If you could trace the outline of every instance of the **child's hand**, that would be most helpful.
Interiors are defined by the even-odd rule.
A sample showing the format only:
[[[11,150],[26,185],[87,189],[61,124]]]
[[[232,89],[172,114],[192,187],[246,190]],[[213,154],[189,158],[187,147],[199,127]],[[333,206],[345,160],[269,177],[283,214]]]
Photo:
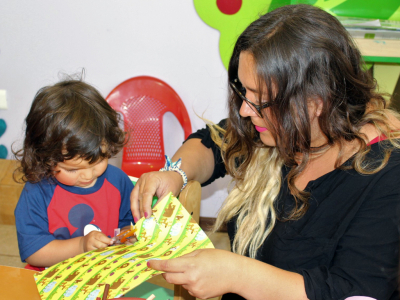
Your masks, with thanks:
[[[123,227],[120,233],[117,237],[114,237],[115,244],[119,244],[123,243],[126,245],[132,245],[137,241],[136,234],[135,236],[136,228],[135,230],[132,224],[124,227]]]
[[[135,236],[137,235],[134,235],[130,237],[126,239],[127,240],[123,243],[126,245],[132,245],[138,241],[137,237]]]
[[[88,234],[82,238],[83,244],[83,248],[84,252],[87,252],[92,250],[104,248],[108,246],[113,244],[113,240],[105,235],[104,233],[97,231],[93,231]]]
[[[127,245],[132,245],[137,242],[137,238],[135,237],[130,237],[132,238],[127,239],[124,244]]]

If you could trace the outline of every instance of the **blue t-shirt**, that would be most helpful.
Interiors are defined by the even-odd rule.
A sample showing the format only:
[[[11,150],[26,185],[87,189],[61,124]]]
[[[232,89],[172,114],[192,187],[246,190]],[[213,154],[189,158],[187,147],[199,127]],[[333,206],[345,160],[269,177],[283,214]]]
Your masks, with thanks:
[[[64,185],[57,181],[53,182],[46,180],[34,184],[26,183],[15,210],[15,215],[19,248],[21,259],[23,261],[50,242],[56,239],[69,239],[83,235],[84,227],[88,224],[93,224],[99,227],[103,233],[110,237],[114,236],[114,229],[129,225],[133,220],[130,205],[130,195],[134,185],[129,178],[123,171],[109,164],[106,170],[97,180],[94,186],[89,188],[83,188]]]

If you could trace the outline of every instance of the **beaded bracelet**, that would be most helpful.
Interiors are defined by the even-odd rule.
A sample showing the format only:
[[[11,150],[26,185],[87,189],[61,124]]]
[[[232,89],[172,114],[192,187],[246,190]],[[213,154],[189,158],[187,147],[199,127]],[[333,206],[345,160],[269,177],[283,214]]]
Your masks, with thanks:
[[[180,168],[181,164],[181,158],[177,159],[179,160],[175,162],[172,162],[170,158],[166,155],[165,154],[166,160],[166,162],[163,168],[162,168],[158,171],[174,171],[178,173],[182,176],[183,181],[183,185],[181,189],[181,191],[184,189],[187,184],[188,180],[187,179],[186,173]]]

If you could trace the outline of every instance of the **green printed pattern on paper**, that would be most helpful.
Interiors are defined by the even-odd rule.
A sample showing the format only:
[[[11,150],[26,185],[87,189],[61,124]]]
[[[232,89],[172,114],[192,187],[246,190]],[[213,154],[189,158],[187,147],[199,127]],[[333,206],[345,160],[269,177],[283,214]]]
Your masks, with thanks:
[[[130,246],[123,245],[113,246],[81,254],[66,260],[35,275],[36,282],[41,299],[94,300],[98,297],[103,297],[104,285],[109,283],[110,287],[107,297],[111,298],[123,295],[143,282],[156,275],[162,273],[147,267],[147,259],[168,259],[181,256],[197,249],[214,248],[211,242],[204,232],[175,197],[170,194],[159,203],[153,210],[154,215],[147,219],[142,218],[136,225],[138,242]]]

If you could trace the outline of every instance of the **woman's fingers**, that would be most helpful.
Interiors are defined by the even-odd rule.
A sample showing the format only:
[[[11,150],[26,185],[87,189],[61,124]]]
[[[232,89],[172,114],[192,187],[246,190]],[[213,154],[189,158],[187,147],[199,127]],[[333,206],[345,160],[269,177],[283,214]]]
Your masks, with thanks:
[[[183,179],[179,173],[172,171],[167,172],[151,172],[143,174],[138,180],[131,194],[131,208],[135,223],[142,217],[149,218],[152,213],[152,202],[155,195],[160,199],[161,199],[171,192],[176,196],[178,195],[183,183]]]
[[[187,281],[187,276],[183,273],[164,273],[162,274],[164,278],[168,283],[176,285],[186,285]]]
[[[135,224],[141,217],[140,211],[139,196],[140,191],[139,189],[139,185],[137,182],[134,188],[131,193],[130,199],[131,203],[131,209]]]
[[[131,208],[135,223],[143,216],[147,218],[151,216],[152,212],[151,207],[153,197],[156,193],[156,192],[159,187],[159,180],[157,180],[155,176],[151,176],[151,173],[147,173],[141,176],[138,180],[131,194]],[[152,172],[153,173],[157,172]]]
[[[157,175],[155,173],[157,172],[151,172],[153,173],[149,173],[145,174],[144,179],[140,184],[140,193],[139,197],[140,209],[141,215],[145,217],[145,218],[149,218],[152,214],[152,208],[151,206],[154,195],[156,194],[160,186],[161,181],[159,180]]]
[[[168,273],[183,273],[187,267],[187,264],[190,263],[184,256],[181,257],[172,259],[162,260],[149,260],[147,263],[148,267],[157,270]]]
[[[222,294],[219,287],[212,286],[216,282],[221,278],[220,274],[213,276],[214,271],[216,271],[214,267],[206,266],[208,260],[214,253],[210,251],[204,252],[204,248],[203,250],[197,250],[187,255],[178,258],[167,260],[152,260],[148,261],[148,266],[166,273],[162,275],[169,284],[181,285],[193,296],[203,299]],[[202,257],[202,254],[206,254],[207,257]]]

